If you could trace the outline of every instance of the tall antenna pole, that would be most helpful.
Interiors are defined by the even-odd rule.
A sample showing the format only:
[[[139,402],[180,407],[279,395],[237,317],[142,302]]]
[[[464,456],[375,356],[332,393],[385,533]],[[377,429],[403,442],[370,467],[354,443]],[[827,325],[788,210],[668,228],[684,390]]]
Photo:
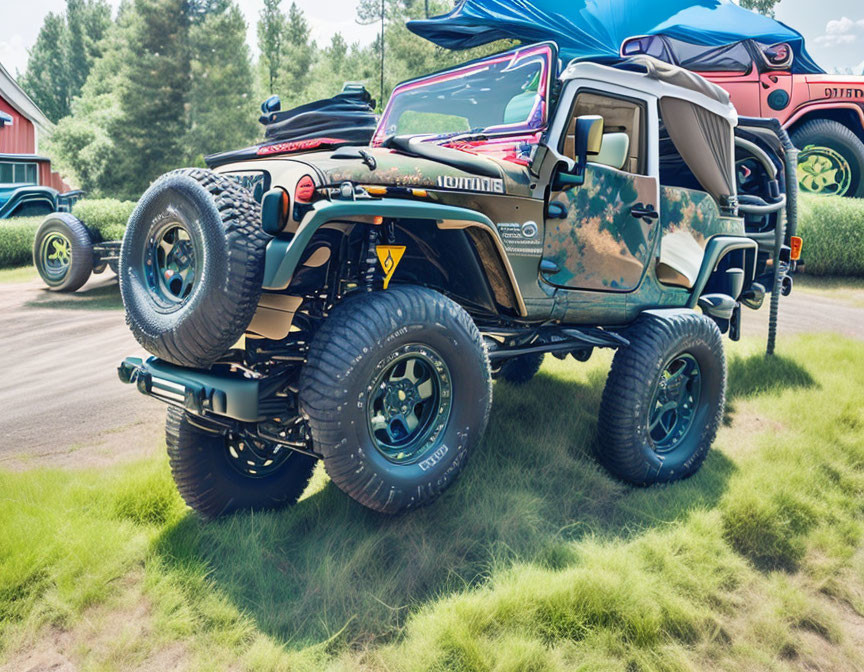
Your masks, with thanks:
[[[385,52],[385,1],[387,0],[381,0],[381,23],[380,46],[381,53],[380,72],[380,98],[382,109],[385,103],[384,84]]]

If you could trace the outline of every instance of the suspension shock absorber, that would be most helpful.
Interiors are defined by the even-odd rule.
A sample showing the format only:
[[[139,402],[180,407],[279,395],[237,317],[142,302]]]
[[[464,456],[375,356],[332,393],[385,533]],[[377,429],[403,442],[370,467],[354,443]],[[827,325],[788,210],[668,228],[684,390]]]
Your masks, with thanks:
[[[376,275],[378,265],[376,247],[378,236],[378,232],[375,226],[369,224],[367,235],[366,253],[364,262],[363,275],[363,282],[367,292],[373,291],[375,287]]]

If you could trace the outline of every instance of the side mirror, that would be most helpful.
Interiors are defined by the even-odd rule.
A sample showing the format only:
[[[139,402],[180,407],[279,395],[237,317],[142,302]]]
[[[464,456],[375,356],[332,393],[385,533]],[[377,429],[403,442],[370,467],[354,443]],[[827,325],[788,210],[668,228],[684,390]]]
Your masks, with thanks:
[[[765,60],[769,68],[776,69],[788,69],[792,64],[794,56],[791,46],[787,43],[779,43],[763,48],[762,52]]]
[[[585,115],[577,118],[575,122],[574,136],[575,154],[575,163],[572,174],[560,172],[554,177],[553,190],[561,190],[569,187],[581,185],[584,181],[584,174],[589,158],[594,158],[600,153],[603,141],[604,121],[600,115]]]

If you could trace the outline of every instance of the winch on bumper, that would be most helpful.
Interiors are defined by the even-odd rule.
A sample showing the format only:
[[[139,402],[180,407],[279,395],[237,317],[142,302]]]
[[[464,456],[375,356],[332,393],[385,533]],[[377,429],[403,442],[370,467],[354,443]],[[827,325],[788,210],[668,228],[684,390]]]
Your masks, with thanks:
[[[243,422],[257,422],[263,420],[259,403],[259,381],[228,372],[216,373],[176,366],[152,356],[146,360],[131,357],[125,359],[118,368],[118,374],[121,381],[128,384],[135,384],[141,393],[198,415],[214,414]]]

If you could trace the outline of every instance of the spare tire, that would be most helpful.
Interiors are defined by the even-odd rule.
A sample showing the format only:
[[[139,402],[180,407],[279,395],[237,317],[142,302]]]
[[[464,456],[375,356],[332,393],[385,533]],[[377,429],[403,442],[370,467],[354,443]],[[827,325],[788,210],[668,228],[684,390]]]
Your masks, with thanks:
[[[119,272],[120,287],[129,326],[139,343],[148,351],[164,360],[183,366],[206,368],[223,355],[242,335],[252,318],[260,298],[266,245],[270,237],[261,229],[259,205],[250,192],[228,177],[203,169],[180,169],[164,175],[145,192],[129,220],[121,248]]]

